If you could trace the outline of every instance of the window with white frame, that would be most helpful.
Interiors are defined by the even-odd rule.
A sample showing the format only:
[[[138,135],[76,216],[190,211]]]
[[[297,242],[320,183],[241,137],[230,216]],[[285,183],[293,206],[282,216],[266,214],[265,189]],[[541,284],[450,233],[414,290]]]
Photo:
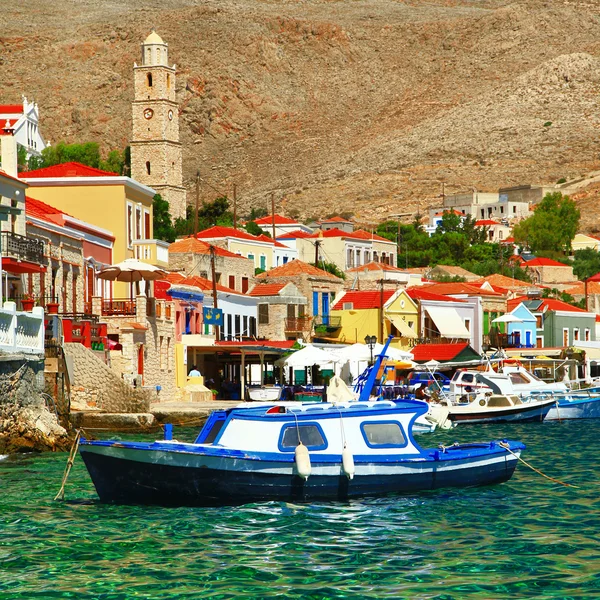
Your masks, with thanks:
[[[127,221],[126,219],[127,227],[127,236],[128,246],[131,247],[133,239],[133,205],[128,202],[127,205]]]
[[[584,340],[587,341],[591,341],[591,334],[590,329],[586,328],[584,331]]]

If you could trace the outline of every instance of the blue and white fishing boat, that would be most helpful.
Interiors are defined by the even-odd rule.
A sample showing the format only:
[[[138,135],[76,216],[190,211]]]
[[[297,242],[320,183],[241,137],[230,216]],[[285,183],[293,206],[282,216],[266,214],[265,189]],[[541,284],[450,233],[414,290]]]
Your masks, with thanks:
[[[554,404],[544,419],[545,421],[560,420],[600,418],[600,394],[594,394],[583,390],[561,394],[553,394],[549,396],[554,402]],[[535,394],[529,398],[524,398],[525,401],[536,398]]]
[[[476,486],[499,483],[511,478],[524,444],[512,441],[497,441],[424,449],[415,442],[412,429],[416,419],[427,411],[427,404],[416,400],[394,401],[359,401],[247,407],[213,411],[194,443],[172,440],[171,426],[165,427],[165,439],[153,443],[81,440],[80,452],[101,500],[115,503],[169,505],[221,505],[273,500],[300,502],[319,500],[344,500],[355,497],[411,492],[449,487]]]

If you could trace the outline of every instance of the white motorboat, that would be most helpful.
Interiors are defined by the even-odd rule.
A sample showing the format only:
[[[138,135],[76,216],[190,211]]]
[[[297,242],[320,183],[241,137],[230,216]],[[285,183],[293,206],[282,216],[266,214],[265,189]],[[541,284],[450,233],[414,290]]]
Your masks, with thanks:
[[[269,402],[272,401],[276,401],[280,399],[283,390],[283,386],[269,385],[261,385],[263,386],[249,387],[247,389],[248,396],[251,401]]]

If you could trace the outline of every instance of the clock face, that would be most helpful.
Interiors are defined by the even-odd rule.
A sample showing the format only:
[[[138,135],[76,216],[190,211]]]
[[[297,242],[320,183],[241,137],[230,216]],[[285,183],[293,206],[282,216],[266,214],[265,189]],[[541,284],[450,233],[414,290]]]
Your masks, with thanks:
[[[145,118],[147,119],[151,119],[153,116],[154,112],[152,109],[148,108],[146,108],[143,113]]]
[[[171,110],[168,111],[168,116],[169,120],[172,120],[173,118],[173,111]]]

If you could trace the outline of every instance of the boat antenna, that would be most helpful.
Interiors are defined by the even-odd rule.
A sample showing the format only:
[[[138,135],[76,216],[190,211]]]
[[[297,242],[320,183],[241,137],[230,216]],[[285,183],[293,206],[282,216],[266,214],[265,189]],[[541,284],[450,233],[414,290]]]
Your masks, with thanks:
[[[386,353],[393,337],[394,336],[390,335],[380,353],[378,354],[374,363],[370,369],[368,376],[359,396],[359,401],[367,401],[369,398],[375,382],[377,374],[382,363],[386,356]]]

